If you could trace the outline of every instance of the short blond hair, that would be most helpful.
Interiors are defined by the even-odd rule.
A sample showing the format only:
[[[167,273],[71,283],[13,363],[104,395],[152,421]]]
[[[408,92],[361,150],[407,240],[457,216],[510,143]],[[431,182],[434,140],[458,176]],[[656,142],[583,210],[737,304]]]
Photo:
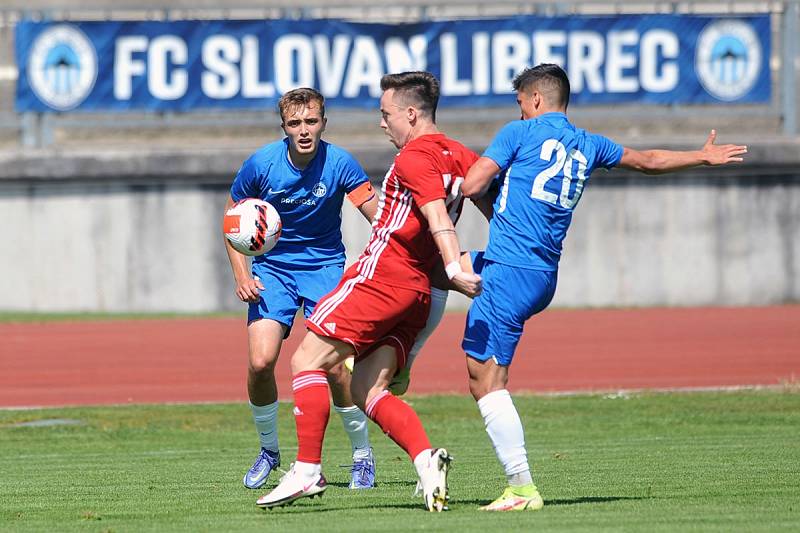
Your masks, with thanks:
[[[296,108],[308,106],[315,101],[320,107],[322,118],[325,114],[325,100],[323,95],[314,89],[305,87],[291,90],[285,93],[278,101],[278,107],[281,117],[282,122],[285,121],[286,115]]]

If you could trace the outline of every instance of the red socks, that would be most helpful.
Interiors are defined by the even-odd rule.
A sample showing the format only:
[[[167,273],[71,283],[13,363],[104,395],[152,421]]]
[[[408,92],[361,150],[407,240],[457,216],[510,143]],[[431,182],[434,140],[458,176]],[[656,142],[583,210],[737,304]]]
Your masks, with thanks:
[[[383,432],[407,452],[412,460],[423,450],[431,448],[430,442],[420,420],[412,408],[407,404],[387,391],[384,391],[370,402],[367,406],[366,413],[369,418],[379,425]]]
[[[306,371],[298,373],[293,379],[294,411],[298,444],[297,461],[306,463],[321,464],[322,445],[325,431],[329,419],[330,409],[329,390],[326,371]]]
[[[321,457],[323,440],[330,413],[329,389],[326,371],[306,371],[296,374],[293,380],[294,408],[298,445],[297,461],[305,463],[321,464]],[[385,390],[368,404],[366,414],[381,427],[385,434],[393,440],[408,453],[412,460],[424,450],[431,448],[430,442],[419,418],[410,406]]]

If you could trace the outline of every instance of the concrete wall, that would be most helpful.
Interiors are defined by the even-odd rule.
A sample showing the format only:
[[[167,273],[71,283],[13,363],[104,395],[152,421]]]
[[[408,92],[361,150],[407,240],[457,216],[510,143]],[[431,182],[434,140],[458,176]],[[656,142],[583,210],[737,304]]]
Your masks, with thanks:
[[[5,188],[0,195],[0,240],[5,244],[0,269],[0,309],[34,311],[185,311],[194,312],[239,309],[241,305],[233,294],[233,281],[221,234],[221,216],[228,192],[225,185],[157,184],[49,184]],[[350,250],[364,247],[370,228],[358,212],[349,206],[343,220],[349,229],[347,243]]]
[[[231,176],[243,154],[205,154],[117,155],[28,158],[0,161],[0,175],[0,310],[49,311],[216,311],[242,308],[232,293],[232,277],[220,238],[219,221]],[[555,306],[631,306],[762,305],[800,301],[800,173],[797,166],[762,164],[731,171],[705,170],[668,177],[637,176],[617,171],[594,174],[579,206],[565,243]],[[458,227],[463,249],[484,247],[488,227],[470,205]],[[366,242],[369,227],[349,205],[343,213],[346,244],[353,260]],[[358,154],[376,176],[392,154]],[[467,299],[453,296],[450,307],[464,307]]]
[[[748,305],[765,305],[800,301],[800,174],[771,176],[738,176],[709,171],[680,176],[639,176],[613,171],[594,174],[576,211],[564,245],[557,292],[552,305],[572,307]],[[462,247],[481,247],[485,241],[484,224],[478,216],[471,216],[459,224]],[[466,298],[455,297],[451,302],[466,305]]]

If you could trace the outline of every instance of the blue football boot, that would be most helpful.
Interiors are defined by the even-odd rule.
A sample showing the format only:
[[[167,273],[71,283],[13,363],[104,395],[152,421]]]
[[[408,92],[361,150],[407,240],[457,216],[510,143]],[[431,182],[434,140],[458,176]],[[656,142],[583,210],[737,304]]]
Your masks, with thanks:
[[[265,484],[270,473],[280,465],[280,453],[262,448],[253,465],[244,476],[243,481],[244,486],[250,489],[257,489],[261,487]]]
[[[367,455],[358,458],[354,458],[351,470],[351,481],[349,487],[351,489],[369,489],[375,487],[375,461],[371,447]]]

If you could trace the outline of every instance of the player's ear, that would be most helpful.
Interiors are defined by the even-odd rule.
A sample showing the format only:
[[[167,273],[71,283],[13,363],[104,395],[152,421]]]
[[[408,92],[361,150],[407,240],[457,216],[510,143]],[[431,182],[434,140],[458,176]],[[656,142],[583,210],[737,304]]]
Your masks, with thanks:
[[[323,117],[322,120],[322,125],[321,132],[324,132],[326,128],[327,124],[327,117]]]
[[[416,122],[417,116],[417,109],[412,106],[410,106],[406,108],[407,121],[408,119],[409,123],[413,123]]]

